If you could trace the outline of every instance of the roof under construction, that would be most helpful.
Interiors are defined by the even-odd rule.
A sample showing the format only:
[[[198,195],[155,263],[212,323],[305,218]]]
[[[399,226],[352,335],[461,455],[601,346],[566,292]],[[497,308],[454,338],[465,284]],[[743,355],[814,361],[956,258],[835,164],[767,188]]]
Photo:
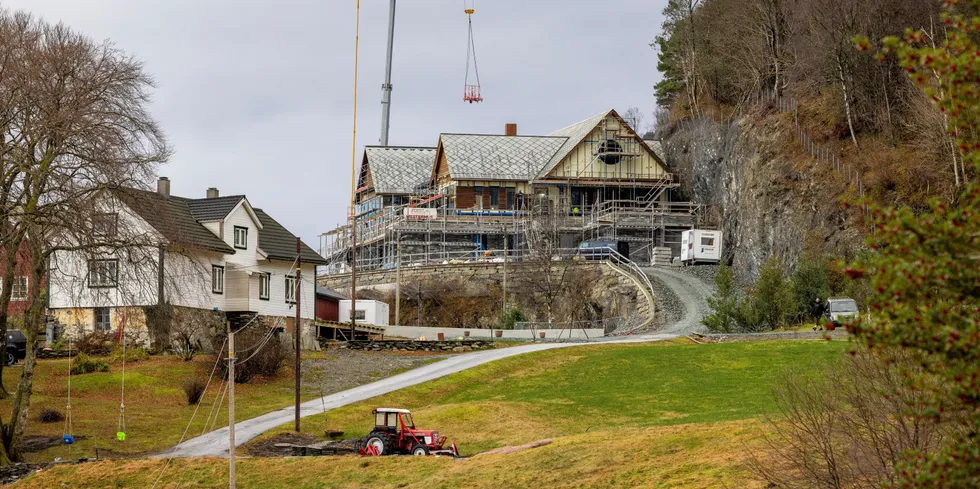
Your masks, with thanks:
[[[567,137],[534,136],[480,135],[472,134],[441,134],[440,142],[452,178],[456,180],[532,180],[539,170],[552,159],[555,154],[567,141]]]
[[[436,148],[428,147],[389,147],[367,146],[365,150],[364,162],[370,170],[374,188],[376,194],[407,194],[412,192],[417,186],[427,184],[435,157]]]

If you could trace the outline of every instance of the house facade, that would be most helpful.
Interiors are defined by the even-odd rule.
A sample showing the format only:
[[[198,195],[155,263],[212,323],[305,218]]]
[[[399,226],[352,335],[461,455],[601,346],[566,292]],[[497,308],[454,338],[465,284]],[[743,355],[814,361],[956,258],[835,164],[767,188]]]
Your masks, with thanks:
[[[26,244],[22,244],[17,253],[17,259],[12,282],[8,284],[3,282],[2,278],[0,278],[0,291],[8,287],[12,287],[10,300],[7,307],[7,311],[8,317],[15,317],[21,315],[26,311],[30,304],[28,297],[28,288],[30,279],[32,263]],[[5,251],[0,248],[0,260],[6,261]]]
[[[297,238],[263,210],[253,206],[245,195],[219,196],[217,189],[209,189],[204,199],[194,199],[170,195],[170,181],[162,177],[155,192],[133,189],[118,190],[104,196],[101,216],[112,225],[99,227],[115,235],[125,246],[82,251],[60,251],[51,256],[49,312],[69,331],[116,331],[123,323],[130,334],[143,330],[148,336],[147,307],[167,305],[222,316],[233,323],[244,323],[256,315],[292,330],[295,316]],[[305,244],[301,244],[301,314],[305,321],[314,318],[314,288],[316,267],[326,261]]]
[[[697,208],[687,202],[671,202],[671,191],[680,185],[651,145],[644,141],[615,110],[608,110],[546,135],[520,135],[515,124],[508,124],[503,134],[441,134],[431,159],[427,182],[404,189],[400,201],[382,202],[370,212],[388,217],[382,221],[358,218],[356,255],[359,268],[394,268],[400,260],[410,266],[479,259],[525,251],[536,246],[531,241],[557,243],[560,248],[571,249],[588,240],[610,241],[636,262],[651,263],[680,255],[680,233],[696,224]],[[321,240],[321,253],[331,261],[328,274],[344,272],[352,260],[350,226],[342,226],[324,235],[330,239]],[[387,162],[364,156],[376,176]],[[541,234],[547,227],[549,235],[546,240]]]

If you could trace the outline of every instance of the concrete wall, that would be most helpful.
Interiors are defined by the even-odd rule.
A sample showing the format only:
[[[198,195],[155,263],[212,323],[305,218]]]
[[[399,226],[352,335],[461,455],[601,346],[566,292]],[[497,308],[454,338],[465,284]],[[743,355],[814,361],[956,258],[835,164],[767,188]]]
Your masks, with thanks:
[[[444,334],[447,340],[464,337],[464,331],[470,331],[470,338],[486,338],[491,337],[491,330],[487,329],[434,328],[430,327],[396,326],[387,326],[385,336],[391,336],[417,339],[424,336],[426,340],[435,340],[440,332]],[[539,338],[539,333],[544,332],[546,339],[582,339],[602,337],[604,333],[602,329],[586,329],[582,330],[502,330],[502,338],[523,339]]]

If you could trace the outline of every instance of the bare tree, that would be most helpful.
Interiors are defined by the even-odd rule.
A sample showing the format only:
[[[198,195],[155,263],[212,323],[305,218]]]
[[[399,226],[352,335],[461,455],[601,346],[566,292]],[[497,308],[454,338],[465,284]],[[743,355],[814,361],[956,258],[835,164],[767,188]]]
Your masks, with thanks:
[[[829,488],[877,488],[895,483],[896,468],[910,451],[934,450],[943,445],[943,440],[956,430],[965,429],[964,417],[948,412],[941,419],[930,415],[929,390],[909,390],[905,383],[909,375],[917,378],[923,373],[921,360],[906,352],[871,352],[856,350],[853,355],[819,375],[795,373],[785,374],[774,389],[779,416],[771,418],[766,423],[768,451],[751,459],[753,469],[776,487],[792,489]]]
[[[0,97],[5,98],[4,124],[1,128],[3,168],[14,168],[16,173],[5,197],[2,220],[16,231],[3,233],[5,249],[19,249],[9,238],[22,238],[31,259],[29,306],[24,323],[27,351],[9,419],[0,426],[0,463],[20,459],[19,447],[28,421],[39,332],[44,324],[45,300],[41,284],[48,271],[49,258],[59,249],[88,250],[114,245],[117,238],[94,233],[90,225],[98,211],[97,198],[113,188],[147,185],[159,163],[165,162],[170,152],[159,129],[147,110],[152,80],[144,73],[142,65],[109,43],[96,43],[61,24],[53,25],[24,14],[1,11],[0,32],[4,39],[7,64],[0,64]],[[5,273],[10,267],[12,254],[7,254]]]
[[[643,126],[644,114],[639,108],[634,106],[627,109],[623,116],[623,118],[638,135],[642,136],[645,132]]]

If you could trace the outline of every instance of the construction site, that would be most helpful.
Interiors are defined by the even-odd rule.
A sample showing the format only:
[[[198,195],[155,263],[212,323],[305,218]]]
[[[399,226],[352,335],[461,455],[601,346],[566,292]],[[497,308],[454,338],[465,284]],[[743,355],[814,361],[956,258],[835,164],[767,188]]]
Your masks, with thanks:
[[[419,147],[369,146],[363,150],[350,222],[321,235],[320,252],[329,262],[327,274],[346,273],[355,258],[358,270],[482,261],[520,260],[530,253],[547,253],[559,259],[581,246],[600,244],[641,265],[666,264],[680,255],[681,233],[705,223],[699,206],[676,199],[679,183],[657,152],[657,142],[643,140],[615,110],[609,110],[545,135],[519,135],[516,124],[506,124],[504,134],[440,134],[436,146]]]

